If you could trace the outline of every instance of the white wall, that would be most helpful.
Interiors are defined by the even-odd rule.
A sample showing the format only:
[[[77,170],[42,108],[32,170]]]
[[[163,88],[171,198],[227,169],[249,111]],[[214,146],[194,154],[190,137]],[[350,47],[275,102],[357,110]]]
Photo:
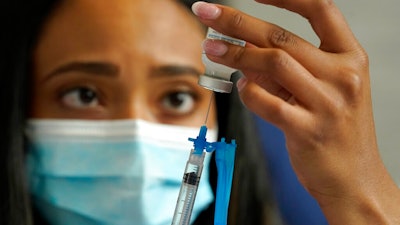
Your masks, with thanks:
[[[344,14],[358,39],[367,51],[370,58],[370,67],[375,120],[377,129],[378,141],[383,159],[390,172],[400,186],[400,99],[400,88],[397,87],[400,82],[399,72],[400,68],[400,26],[398,23],[400,19],[400,0],[384,0],[380,1],[368,0],[336,0],[335,2]],[[303,18],[290,12],[270,6],[262,5],[251,0],[225,0],[226,4],[230,5],[252,15],[279,25],[291,31],[316,44],[319,43],[309,26]]]

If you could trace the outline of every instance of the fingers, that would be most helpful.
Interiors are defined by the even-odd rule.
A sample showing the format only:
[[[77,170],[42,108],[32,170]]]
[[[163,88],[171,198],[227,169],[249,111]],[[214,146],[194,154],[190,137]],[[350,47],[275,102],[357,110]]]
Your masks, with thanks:
[[[321,41],[321,48],[325,51],[337,53],[349,51],[358,46],[358,44],[353,35],[344,17],[332,0],[304,0],[300,1],[296,0],[255,0],[258,2],[272,5],[292,11],[299,14],[308,20]]]
[[[224,6],[201,2],[197,2],[192,6],[193,11],[205,25],[212,27],[224,34],[242,39],[259,47],[279,47],[287,42],[288,48],[296,46],[296,42],[301,41],[299,37],[290,35],[287,31],[277,26],[258,19],[254,17]],[[313,47],[313,46],[305,42],[304,41],[305,47]]]
[[[287,104],[285,100],[270,93],[261,87],[257,84],[249,80],[245,76],[239,80],[237,84],[239,90],[240,97],[242,101],[246,106],[250,110],[258,115],[265,120],[270,122],[283,130],[288,127],[288,123],[292,128],[294,127],[298,130],[305,130],[308,124],[312,124],[312,119],[308,115],[306,110],[300,110],[298,106],[295,106],[291,104]],[[287,101],[291,101],[293,99],[286,99]],[[301,121],[296,118],[302,118]],[[261,104],[265,107],[260,107]]]
[[[296,111],[291,109],[291,106],[287,104],[284,100],[270,93],[261,87],[257,84],[248,80],[245,76],[239,80],[237,84],[239,90],[240,97],[245,105],[249,109],[258,115],[262,118],[280,127],[282,126],[281,121],[286,121],[280,117],[284,117],[284,113],[280,112],[295,113]],[[261,103],[264,107],[259,107]],[[266,107],[268,110],[265,110]]]
[[[316,105],[321,104],[316,96],[323,95],[319,82],[313,75],[287,53],[279,49],[257,48],[244,48],[239,46],[227,44],[225,41],[207,40],[203,43],[203,48],[210,60],[220,63],[222,62],[231,67],[241,70],[246,76],[250,80],[257,83],[261,87],[265,89],[270,93],[283,99],[287,99],[288,95],[285,90],[295,97],[294,98],[312,108]]]
[[[289,52],[290,54],[307,51],[317,51],[311,44],[275,25],[263,21],[226,6],[210,4],[202,2],[198,2],[193,5],[193,11],[199,18],[201,22],[225,34],[242,39],[261,47],[279,47]],[[267,3],[293,11],[307,18],[321,41],[321,49],[330,52],[338,53],[349,51],[358,46],[356,41],[344,18],[332,1],[326,0],[304,0],[300,1],[294,0],[260,0],[259,2]]]
[[[230,8],[201,2],[198,2],[193,5],[193,11],[203,23],[225,34],[242,39],[255,46],[262,48],[278,48],[285,51],[298,61],[313,74],[317,75],[324,74],[320,71],[325,71],[331,67],[331,64],[327,54],[311,44],[297,36],[277,26],[242,13]],[[315,64],[316,59],[319,59],[321,63]]]

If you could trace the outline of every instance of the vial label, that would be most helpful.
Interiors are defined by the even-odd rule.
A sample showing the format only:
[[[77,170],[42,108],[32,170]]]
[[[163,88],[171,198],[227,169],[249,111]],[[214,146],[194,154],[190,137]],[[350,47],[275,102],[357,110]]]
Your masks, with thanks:
[[[233,44],[244,47],[246,43],[245,41],[228,36],[220,33],[211,28],[208,28],[207,37],[207,38],[212,39],[222,40],[230,43]]]

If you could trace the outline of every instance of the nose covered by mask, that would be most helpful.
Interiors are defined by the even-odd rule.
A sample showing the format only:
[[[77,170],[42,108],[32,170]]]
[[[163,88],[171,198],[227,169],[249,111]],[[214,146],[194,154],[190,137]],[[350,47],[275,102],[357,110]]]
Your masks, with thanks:
[[[82,225],[95,224],[140,225],[162,225],[171,223],[182,179],[184,167],[188,158],[193,143],[188,141],[188,137],[196,137],[199,129],[180,126],[156,124],[138,120],[96,121],[80,120],[39,120],[29,120],[26,131],[28,140],[27,164],[30,188],[34,203],[44,217],[52,224],[57,225],[78,224]],[[210,157],[207,153],[195,204],[193,208],[192,220],[213,201],[213,195],[208,180],[208,172]],[[214,130],[209,130],[207,140],[215,141],[218,133]]]

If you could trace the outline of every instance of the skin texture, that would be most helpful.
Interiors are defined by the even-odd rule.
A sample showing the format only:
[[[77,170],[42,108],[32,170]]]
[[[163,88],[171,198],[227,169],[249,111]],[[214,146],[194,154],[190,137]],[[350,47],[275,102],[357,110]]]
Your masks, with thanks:
[[[212,60],[241,70],[246,76],[237,83],[241,98],[247,107],[266,120],[274,124],[284,132],[292,165],[300,181],[319,203],[330,224],[400,224],[400,191],[387,172],[379,155],[376,139],[371,102],[368,56],[351,31],[341,13],[331,0],[306,0],[302,1],[292,0],[259,0],[258,2],[284,8],[307,18],[320,40],[320,46],[314,46],[297,36],[277,26],[250,16],[229,7],[198,2],[192,7],[201,22],[225,34],[247,41],[247,46],[243,48],[219,41],[206,40],[202,45],[208,57]]]
[[[63,2],[55,11],[44,26],[34,53],[33,62],[33,83],[31,117],[38,118],[101,119],[143,119],[151,122],[200,127],[204,122],[211,97],[211,92],[197,85],[198,77],[204,70],[201,58],[201,42],[204,37],[204,28],[185,8],[175,1],[119,0],[118,4],[105,0],[91,0],[87,1],[69,0]],[[212,103],[207,125],[212,128],[216,122],[215,108]],[[177,42],[178,37],[185,37]]]

